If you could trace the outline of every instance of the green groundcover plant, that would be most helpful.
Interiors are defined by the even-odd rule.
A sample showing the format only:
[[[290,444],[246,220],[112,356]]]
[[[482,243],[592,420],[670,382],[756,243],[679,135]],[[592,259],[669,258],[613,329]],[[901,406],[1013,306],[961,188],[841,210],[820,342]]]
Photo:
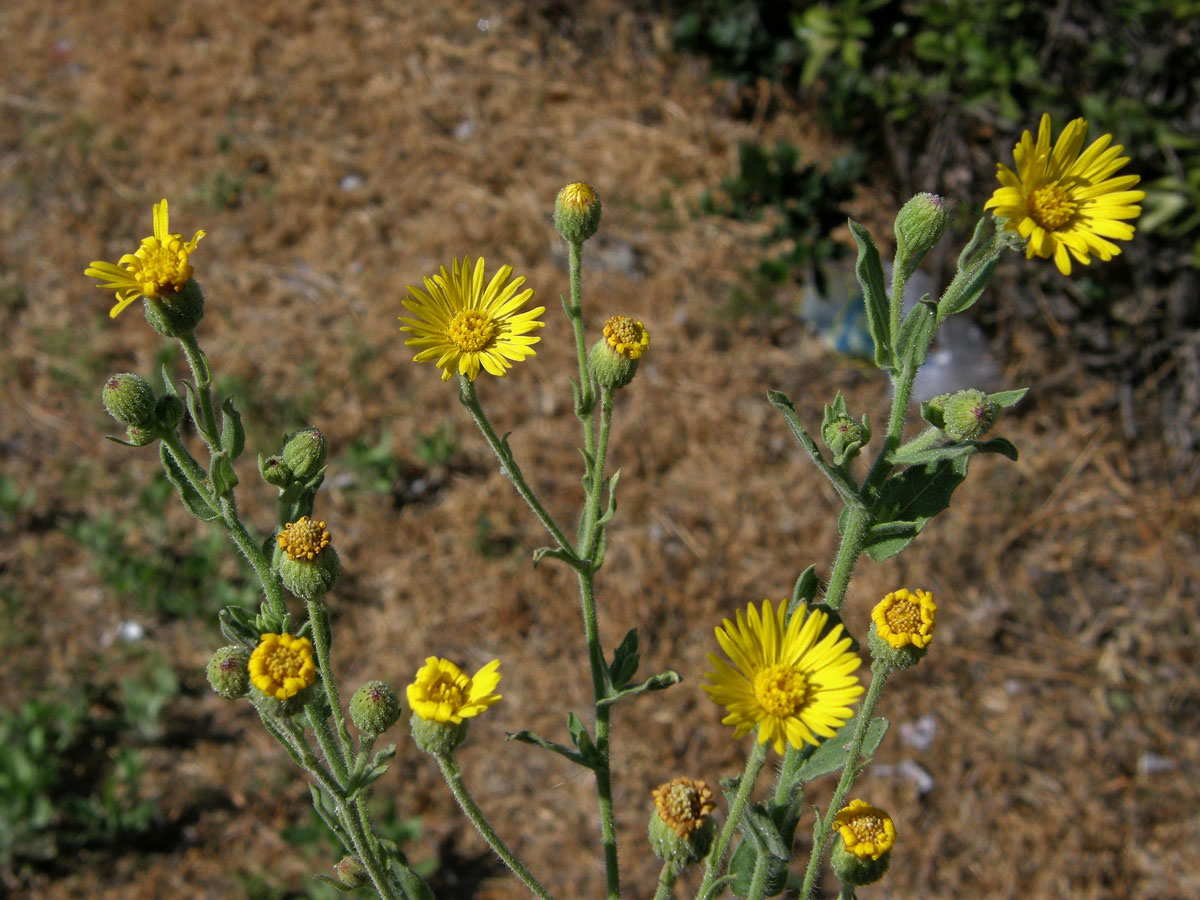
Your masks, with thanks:
[[[922,404],[923,431],[905,441],[904,431],[913,383],[941,324],[979,301],[1000,257],[1009,249],[1052,261],[1063,275],[1121,252],[1114,240],[1130,240],[1143,195],[1109,134],[1085,146],[1087,125],[1076,118],[1053,140],[1049,116],[1043,116],[1035,136],[1026,131],[1014,150],[1015,167],[998,166],[999,182],[944,294],[902,309],[905,284],[946,229],[947,209],[940,197],[920,193],[903,206],[895,221],[896,250],[889,289],[876,243],[865,228],[850,222],[876,366],[891,378],[893,401],[869,464],[864,453],[875,437],[867,416],[852,414],[840,392],[828,403],[815,441],[787,396],[768,390],[767,399],[841,501],[840,544],[824,589],[814,564],[798,575],[791,597],[750,603],[718,624],[703,688],[720,708],[735,740],[752,735],[743,772],[710,785],[692,774],[674,778],[648,796],[650,848],[663,862],[655,900],[672,896],[678,876],[688,865],[701,867],[698,900],[711,900],[726,891],[753,900],[782,893],[792,871],[795,835],[806,811],[804,786],[819,776],[839,773],[833,793],[816,812],[798,896],[808,900],[827,859],[846,898],[883,877],[898,833],[889,814],[850,793],[889,727],[874,711],[889,677],[920,662],[933,646],[937,608],[930,591],[899,588],[881,598],[867,623],[843,620],[841,609],[858,557],[884,560],[902,552],[949,503],[976,453],[1016,458],[1016,447],[1001,437],[986,437],[1002,410],[1019,402],[1025,389],[988,394],[970,388]],[[371,888],[379,897],[424,900],[434,895],[397,844],[382,837],[366,800],[397,748],[378,741],[407,713],[413,741],[435,759],[464,814],[513,873],[540,900],[553,896],[506,844],[472,797],[456,755],[472,720],[502,700],[499,659],[470,674],[448,659],[427,656],[402,694],[379,680],[357,686],[346,705],[331,662],[334,645],[326,599],[342,572],[329,527],[313,510],[326,472],[327,442],[319,430],[307,426],[289,436],[277,454],[258,456],[259,475],[278,491],[278,516],[265,540],[237,511],[235,462],[245,450],[245,431],[232,398],[213,397],[213,371],[195,333],[206,304],[190,263],[204,231],[187,240],[170,231],[166,199],[153,209],[153,234],[116,263],[96,261],[85,272],[116,293],[113,318],[140,297],[150,326],[181,347],[192,377],[177,384],[164,365],[162,397],[138,374],[114,374],[103,387],[103,404],[126,429],[124,445],[157,447],[164,472],[193,516],[226,530],[262,587],[258,610],[229,605],[218,616],[227,645],[216,650],[206,670],[214,692],[231,701],[252,703],[264,727],[308,778],[315,811],[345,849],[331,876],[316,876],[346,891]],[[534,357],[545,308],[530,306],[534,294],[507,264],[488,277],[484,259],[458,259],[408,290],[400,325],[417,363],[432,362],[445,382],[457,378],[457,397],[550,540],[532,556],[564,565],[577,576],[587,666],[594,700],[590,721],[568,712],[566,744],[525,730],[507,736],[570,760],[593,775],[608,899],[622,897],[613,801],[611,710],[616,703],[667,690],[682,678],[670,670],[638,680],[639,646],[635,628],[609,653],[599,642],[595,577],[605,561],[608,527],[617,511],[618,473],[609,474],[609,439],[617,396],[631,385],[652,342],[646,325],[626,315],[611,315],[594,344],[587,337],[580,279],[585,244],[599,229],[602,203],[592,187],[574,182],[555,200],[554,223],[569,249],[569,291],[562,304],[573,334],[579,371],[571,383],[582,443],[584,502],[573,530],[553,518],[530,485],[506,438],[495,431],[476,388],[480,375],[503,377],[514,364]],[[750,801],[771,752],[782,758],[767,800]],[[207,462],[198,461],[180,435],[185,415],[201,439]],[[864,652],[870,659],[868,684],[860,673]]]

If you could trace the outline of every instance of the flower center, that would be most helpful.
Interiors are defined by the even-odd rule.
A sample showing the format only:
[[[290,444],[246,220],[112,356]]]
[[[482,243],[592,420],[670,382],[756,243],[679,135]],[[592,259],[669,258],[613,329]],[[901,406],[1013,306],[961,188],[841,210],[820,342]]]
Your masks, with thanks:
[[[145,238],[129,265],[129,270],[139,283],[143,295],[156,299],[160,297],[163,289],[169,288],[177,293],[193,275],[193,269],[188,263],[189,253],[179,236],[171,236],[166,245],[162,244],[155,238]]]
[[[492,318],[483,312],[472,310],[462,310],[455,315],[448,328],[448,335],[453,344],[461,350],[468,352],[478,352],[487,348],[492,344],[497,332],[496,324]]]
[[[1029,199],[1029,212],[1034,221],[1046,230],[1057,231],[1070,222],[1077,212],[1078,205],[1067,190],[1058,184],[1047,184],[1034,190]]]
[[[650,344],[650,337],[643,324],[627,316],[614,316],[608,319],[604,327],[604,335],[610,348],[627,359],[636,360],[647,350]]]
[[[684,777],[679,777],[661,786],[653,791],[654,802],[660,819],[670,827],[682,838],[687,838],[689,834],[704,824],[706,816],[715,809],[712,792],[703,781]]]
[[[757,674],[754,681],[754,690],[756,698],[763,710],[772,716],[783,718],[794,716],[807,705],[809,694],[809,685],[805,675],[786,665],[778,664],[764,669]]]
[[[896,599],[884,614],[884,618],[889,628],[897,634],[914,634],[920,631],[922,623],[920,604],[910,600]]]
[[[308,516],[304,516],[294,523],[289,523],[277,537],[279,547],[285,551],[290,560],[304,559],[312,560],[331,544],[331,535],[326,529],[326,523],[311,520]]]
[[[435,681],[427,685],[426,692],[428,700],[437,703],[448,703],[452,709],[457,710],[465,704],[465,696],[463,686],[458,683],[458,679],[452,679],[443,674]]]
[[[577,212],[590,208],[597,200],[595,192],[589,185],[582,183],[574,183],[567,186],[562,190],[561,197],[563,205]]]
[[[864,844],[884,845],[884,850],[889,842],[887,833],[881,816],[873,813],[861,813],[848,820],[845,824],[853,833],[857,843]]]
[[[303,669],[309,660],[298,641],[288,646],[279,643],[263,660],[263,664],[266,671],[275,682],[282,685],[290,678],[301,678]]]

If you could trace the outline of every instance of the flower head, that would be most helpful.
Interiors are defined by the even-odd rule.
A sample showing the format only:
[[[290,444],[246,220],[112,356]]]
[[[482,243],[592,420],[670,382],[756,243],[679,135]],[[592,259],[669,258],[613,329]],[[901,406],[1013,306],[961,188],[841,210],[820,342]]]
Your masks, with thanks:
[[[326,530],[326,523],[322,521],[315,521],[304,515],[294,523],[287,523],[277,536],[277,544],[291,560],[305,559],[312,560],[331,544],[331,534]]]
[[[593,188],[586,183],[576,182],[567,185],[560,190],[556,198],[554,209],[554,220],[556,228],[563,238],[577,245],[594,235],[598,229],[602,210],[600,199]]]
[[[251,683],[265,695],[283,701],[295,696],[315,682],[317,677],[313,645],[309,639],[288,634],[268,634],[261,635],[261,641],[250,656],[249,667]]]
[[[480,669],[473,677],[469,677],[451,661],[430,656],[407,689],[408,703],[415,714],[424,720],[442,723],[460,724],[465,718],[476,716],[501,699],[501,695],[493,693],[500,679],[499,660],[494,660]]]
[[[514,362],[536,354],[530,347],[541,339],[527,333],[545,326],[535,318],[546,310],[542,307],[517,312],[534,294],[530,288],[518,293],[526,278],[520,276],[509,283],[513,268],[504,265],[485,286],[484,261],[481,257],[472,267],[471,259],[465,258],[461,264],[455,259],[449,274],[443,266],[439,273],[424,279],[424,290],[410,286],[403,304],[417,318],[399,318],[404,324],[399,330],[415,336],[404,341],[406,345],[421,348],[414,357],[415,363],[434,359],[446,382],[456,371],[472,382],[482,369],[500,378]]]
[[[140,247],[133,253],[123,255],[116,264],[104,261],[93,261],[85,271],[85,275],[101,280],[99,287],[116,291],[116,303],[110,311],[110,317],[115,317],[127,306],[140,296],[155,299],[169,299],[174,294],[180,292],[192,277],[193,271],[188,259],[205,233],[198,230],[190,241],[184,242],[181,234],[169,233],[167,199],[153,206],[153,236],[142,239]]]
[[[800,606],[788,619],[786,600],[774,609],[770,600],[763,601],[761,613],[752,603],[745,612],[737,611],[736,624],[727,619],[716,630],[717,639],[734,666],[709,653],[708,660],[717,669],[706,676],[711,683],[702,687],[715,702],[727,708],[723,724],[735,726],[735,736],[740,737],[758,727],[758,743],[772,742],[777,753],[784,754],[787,743],[799,749],[803,744],[819,745],[819,737],[831,737],[853,714],[850,704],[864,691],[854,673],[861,661],[850,649],[851,641],[839,623],[822,636],[829,615]]]
[[[896,650],[909,646],[921,649],[927,647],[932,639],[937,609],[930,592],[919,590],[914,594],[905,589],[900,589],[885,596],[872,610],[872,619],[878,635]]]
[[[711,790],[704,781],[680,776],[654,789],[652,793],[657,814],[680,838],[686,838],[694,831],[701,827],[715,808],[714,798]]]
[[[606,322],[603,331],[607,344],[613,351],[630,360],[638,360],[650,347],[650,336],[643,323],[626,316],[618,315],[610,317]]]
[[[856,799],[837,813],[833,822],[844,843],[846,850],[860,859],[878,860],[894,846],[896,830],[893,822],[887,813],[874,807],[860,799]]]
[[[1135,228],[1123,220],[1136,218],[1142,210],[1136,204],[1146,196],[1142,190],[1130,190],[1141,178],[1137,175],[1112,176],[1129,161],[1120,145],[1109,147],[1113,136],[1106,133],[1081,152],[1087,131],[1087,122],[1081,118],[1070,121],[1051,148],[1051,122],[1048,113],[1042,116],[1036,141],[1028,130],[1014,149],[1015,172],[999,163],[997,175],[1001,185],[984,205],[1006,221],[1006,229],[1016,231],[1027,240],[1026,257],[1052,258],[1063,275],[1071,274],[1071,258],[1085,266],[1093,255],[1107,262],[1121,250],[1107,238],[1130,240]]]

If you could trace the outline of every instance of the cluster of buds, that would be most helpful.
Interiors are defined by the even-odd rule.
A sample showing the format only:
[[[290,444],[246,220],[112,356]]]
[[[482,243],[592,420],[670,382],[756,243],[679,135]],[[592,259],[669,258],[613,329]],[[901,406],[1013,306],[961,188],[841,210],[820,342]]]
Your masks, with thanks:
[[[299,485],[308,486],[323,479],[328,451],[328,443],[323,433],[315,427],[307,427],[285,437],[281,453],[269,456],[259,456],[258,463],[261,476],[268,483],[283,490]]]
[[[128,443],[135,446],[145,446],[167,434],[174,432],[184,416],[184,405],[178,396],[169,393],[157,399],[151,385],[137,374],[121,373],[112,376],[107,380],[102,390],[102,401],[105,408],[114,419],[127,426],[126,433]]]

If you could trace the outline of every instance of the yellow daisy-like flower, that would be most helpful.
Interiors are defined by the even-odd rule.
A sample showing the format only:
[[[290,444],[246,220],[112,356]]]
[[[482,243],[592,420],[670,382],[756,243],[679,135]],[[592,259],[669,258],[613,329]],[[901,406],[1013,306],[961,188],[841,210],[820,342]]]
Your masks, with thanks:
[[[850,704],[864,691],[855,673],[861,661],[849,648],[852,642],[839,623],[821,638],[829,615],[800,606],[788,620],[786,600],[776,609],[765,599],[761,612],[751,603],[745,612],[737,611],[736,624],[727,619],[716,630],[717,639],[734,666],[709,653],[708,660],[717,670],[706,675],[711,684],[702,686],[713,700],[728,710],[722,724],[734,725],[737,738],[758,727],[758,743],[772,742],[777,753],[784,754],[787,744],[797,748],[831,737],[853,714]]]
[[[309,639],[288,634],[268,634],[261,634],[261,641],[250,656],[249,671],[252,684],[265,694],[280,700],[287,700],[314,683],[317,676],[313,645]]]
[[[535,318],[545,311],[544,307],[517,312],[533,295],[531,288],[518,292],[526,280],[523,276],[508,282],[514,269],[506,264],[485,284],[483,258],[478,259],[473,268],[469,257],[460,264],[456,258],[449,274],[443,266],[438,274],[424,278],[424,290],[410,286],[403,304],[417,318],[399,318],[405,324],[399,330],[415,335],[404,344],[421,348],[414,357],[415,363],[435,359],[445,382],[456,372],[473,382],[482,369],[498,377],[504,376],[513,363],[536,354],[530,347],[541,339],[527,333],[545,326]]]
[[[110,317],[114,318],[138,297],[144,296],[153,299],[167,299],[186,285],[194,272],[188,258],[206,232],[198,230],[190,241],[184,242],[181,234],[173,234],[169,232],[167,199],[153,206],[153,236],[142,239],[140,247],[133,253],[122,256],[116,264],[104,261],[93,261],[83,274],[103,281],[98,287],[116,290],[116,303],[110,311]]]
[[[846,850],[859,858],[877,860],[893,847],[896,837],[895,825],[887,813],[874,807],[860,799],[856,799],[837,813],[833,822],[843,840]]]
[[[499,660],[494,660],[482,667],[473,677],[469,677],[451,661],[436,657],[429,657],[417,674],[414,682],[407,687],[407,697],[409,705],[415,714],[428,721],[458,724],[465,718],[477,716],[502,698],[493,692],[500,680]]]
[[[904,588],[885,596],[873,609],[872,618],[878,634],[893,648],[897,650],[909,645],[918,648],[925,648],[932,640],[937,607],[930,592],[918,590],[914,595]]]
[[[1051,121],[1048,113],[1042,116],[1036,141],[1027,130],[1013,150],[1017,172],[1000,163],[996,174],[1002,185],[985,204],[985,209],[994,209],[995,215],[1007,220],[1006,227],[1027,239],[1026,257],[1052,258],[1062,274],[1071,274],[1071,259],[1087,266],[1093,256],[1107,262],[1121,250],[1107,238],[1130,240],[1135,228],[1123,220],[1136,218],[1142,210],[1136,204],[1146,197],[1143,191],[1130,189],[1141,180],[1138,175],[1112,176],[1129,161],[1121,145],[1109,146],[1113,136],[1106,133],[1081,152],[1087,131],[1087,122],[1080,118],[1069,122],[1051,149]]]
[[[651,791],[658,817],[675,832],[678,837],[685,839],[704,824],[707,818],[716,809],[713,793],[704,781],[680,776]]]

